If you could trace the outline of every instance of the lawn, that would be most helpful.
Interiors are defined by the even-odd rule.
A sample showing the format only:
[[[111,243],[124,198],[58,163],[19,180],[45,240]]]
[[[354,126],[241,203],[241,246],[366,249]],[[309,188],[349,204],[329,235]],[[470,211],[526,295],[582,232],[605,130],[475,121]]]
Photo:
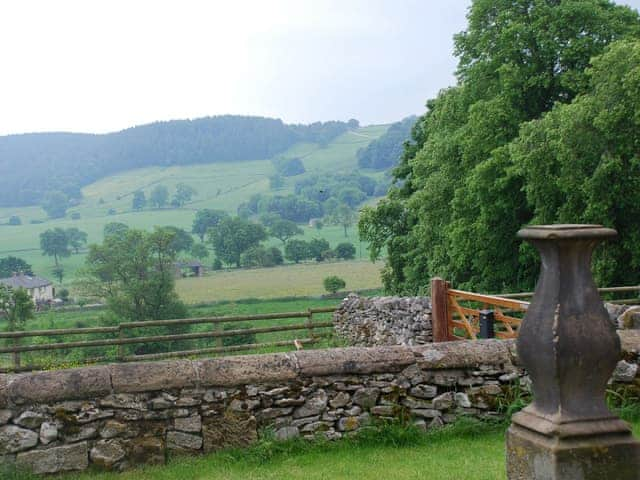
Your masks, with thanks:
[[[177,281],[176,288],[179,295],[186,303],[191,304],[219,300],[235,300],[243,298],[265,298],[320,295],[324,293],[323,280],[326,276],[337,275],[346,281],[346,291],[381,288],[380,276],[381,262],[373,263],[364,259],[363,261],[346,261],[293,264],[270,268],[243,269],[213,272],[206,276],[181,279]]]
[[[305,174],[285,179],[285,187],[275,192],[270,191],[268,177],[275,172],[270,159],[254,161],[169,167],[154,167],[127,171],[105,178],[83,188],[83,198],[79,205],[70,208],[65,219],[48,220],[41,207],[0,208],[0,257],[11,255],[22,258],[32,265],[36,273],[50,278],[54,259],[42,256],[39,246],[39,234],[47,229],[76,227],[87,233],[89,243],[101,243],[104,224],[111,222],[122,222],[132,227],[150,229],[156,226],[173,225],[190,231],[196,210],[203,208],[223,209],[235,215],[238,205],[255,193],[285,195],[293,192],[295,182],[307,176],[319,173],[350,173],[357,168],[357,150],[385,133],[387,125],[364,127],[341,135],[323,149],[317,144],[302,143],[294,145],[280,156],[301,158],[307,170]],[[199,192],[192,202],[181,208],[151,209],[131,211],[132,192],[140,188],[148,194],[156,184],[166,185],[172,193],[176,184],[182,182],[191,185]],[[332,245],[345,240],[341,227],[327,227],[319,231],[305,228],[305,236],[310,238],[314,236],[327,238]],[[72,281],[76,271],[84,262],[84,253],[61,260],[65,271],[64,284]],[[24,224],[18,226],[4,226],[11,215],[18,215]],[[355,229],[351,228],[348,240],[357,245],[359,241]],[[363,172],[378,180],[381,172]],[[80,220],[70,220],[72,211],[80,214]],[[277,245],[278,241],[271,238],[270,243]],[[43,221],[34,225],[30,221]],[[111,208],[115,214],[107,214]]]
[[[392,428],[347,440],[330,443],[305,444],[299,441],[278,445],[263,441],[255,447],[243,451],[223,452],[203,457],[174,459],[166,466],[142,468],[119,474],[94,472],[61,476],[60,480],[292,480],[375,480],[380,479],[409,480],[505,480],[504,427],[481,426],[465,423],[424,434]],[[635,422],[634,427],[636,435],[640,435],[640,422]]]

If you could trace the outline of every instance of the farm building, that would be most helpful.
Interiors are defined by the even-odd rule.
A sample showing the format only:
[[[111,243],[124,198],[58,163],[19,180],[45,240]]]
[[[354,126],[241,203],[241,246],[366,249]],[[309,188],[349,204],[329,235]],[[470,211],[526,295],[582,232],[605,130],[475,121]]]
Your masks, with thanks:
[[[204,272],[204,267],[202,263],[198,261],[187,261],[183,262],[177,262],[174,264],[175,268],[175,274],[176,278],[179,278],[189,276],[199,277],[203,276]]]
[[[22,273],[15,273],[12,277],[0,279],[0,284],[3,284],[14,289],[23,288],[28,292],[35,304],[47,303],[53,300],[55,295],[55,290],[52,283],[48,280],[42,277],[26,275]]]

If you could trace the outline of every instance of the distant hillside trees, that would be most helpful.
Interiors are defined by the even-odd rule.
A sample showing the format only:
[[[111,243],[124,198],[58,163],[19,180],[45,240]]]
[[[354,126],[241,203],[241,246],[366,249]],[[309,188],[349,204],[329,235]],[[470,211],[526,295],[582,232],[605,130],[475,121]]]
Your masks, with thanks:
[[[168,203],[169,197],[169,192],[168,188],[164,185],[156,185],[152,190],[149,197],[149,202],[151,206],[157,208],[161,208],[165,207]]]
[[[261,245],[251,247],[244,252],[241,257],[241,265],[244,267],[271,267],[282,264],[284,260],[282,253],[277,247],[272,247],[268,248]]]
[[[138,190],[133,193],[132,206],[133,210],[140,210],[144,209],[147,203],[146,197],[144,192],[140,190]]]
[[[15,215],[13,215],[9,218],[8,225],[13,226],[18,226],[22,224],[22,222],[19,216]]]
[[[68,240],[70,248],[74,250],[76,254],[79,253],[79,249],[83,246],[87,244],[87,233],[80,230],[77,228],[73,227],[65,230]]]
[[[297,158],[292,158],[288,159],[282,158],[273,159],[273,163],[278,176],[285,177],[296,176],[302,174],[306,171],[301,159]]]
[[[301,235],[305,232],[294,222],[289,220],[279,219],[272,223],[268,230],[269,235],[280,240],[285,245],[289,239],[297,235]]]
[[[68,208],[70,207],[69,197],[65,193],[58,191],[50,191],[44,195],[41,206],[48,216],[53,219],[64,217]]]
[[[46,191],[60,191],[73,200],[81,198],[81,187],[113,173],[141,167],[200,164],[222,162],[237,162],[270,158],[282,153],[297,142],[308,142],[326,145],[336,137],[351,128],[354,122],[319,122],[309,125],[288,125],[277,119],[227,115],[193,120],[158,122],[104,135],[60,133],[43,133],[5,136],[0,138],[0,206],[16,206],[42,204]]]
[[[215,227],[224,219],[229,217],[228,213],[222,210],[206,209],[197,210],[192,226],[192,233],[197,235],[203,243],[204,242],[204,238],[210,228]]]
[[[15,273],[23,273],[29,275],[33,275],[32,266],[22,259],[12,256],[7,256],[9,257],[0,258],[0,278],[6,278],[10,277]]]
[[[286,243],[284,252],[285,258],[296,263],[298,263],[303,260],[309,259],[313,257],[313,253],[309,244],[307,241],[296,239],[292,239]]]
[[[391,168],[398,164],[403,153],[404,143],[411,140],[411,129],[417,120],[417,116],[411,116],[391,125],[385,134],[357,152],[358,164],[361,168],[367,168],[379,170]]]
[[[55,265],[59,266],[59,258],[69,257],[71,254],[69,243],[69,239],[65,230],[59,227],[54,229],[48,229],[40,234],[40,247],[44,255],[54,257]]]
[[[126,224],[119,222],[110,222],[105,224],[103,228],[103,236],[106,237],[112,235],[124,235],[129,228]]]
[[[263,226],[239,217],[227,217],[222,219],[218,225],[208,230],[209,239],[214,249],[217,258],[228,264],[233,264],[240,268],[241,265],[241,257],[248,249],[259,245],[261,241],[266,240],[267,234]]]
[[[343,203],[338,205],[330,214],[326,219],[328,223],[335,225],[339,225],[343,227],[344,231],[344,236],[347,237],[348,233],[347,229],[351,227],[357,220],[357,214],[355,210],[347,204]]]
[[[202,260],[203,260],[209,257],[209,251],[204,243],[196,243],[192,246],[191,251],[191,255],[196,258]]]
[[[192,186],[184,183],[178,183],[176,187],[176,191],[174,194],[172,202],[172,206],[182,207],[187,203],[191,201],[193,197],[198,193]]]

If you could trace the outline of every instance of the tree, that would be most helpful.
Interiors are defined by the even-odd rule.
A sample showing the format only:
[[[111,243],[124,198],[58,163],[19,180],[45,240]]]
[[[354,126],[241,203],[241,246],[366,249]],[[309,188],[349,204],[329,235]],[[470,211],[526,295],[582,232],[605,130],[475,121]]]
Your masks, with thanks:
[[[13,215],[9,218],[8,225],[13,226],[18,226],[22,224],[22,222],[19,216],[15,215]]]
[[[22,259],[11,256],[7,256],[9,257],[0,258],[0,278],[6,278],[10,277],[15,273],[19,273],[21,272],[28,275],[33,275],[32,266]]]
[[[152,190],[150,195],[149,202],[153,207],[158,208],[162,208],[166,206],[168,202],[169,198],[169,192],[167,187],[163,185],[156,185]]]
[[[346,282],[342,278],[335,276],[330,276],[323,279],[323,284],[325,289],[332,294],[334,294],[341,289],[346,288]]]
[[[338,200],[342,203],[347,205],[352,208],[354,208],[359,204],[366,198],[366,194],[359,189],[355,187],[345,187],[338,191],[337,196]]]
[[[280,240],[285,245],[289,239],[297,235],[302,235],[304,232],[296,223],[289,220],[280,219],[273,222],[270,227],[268,231],[269,235]]]
[[[24,329],[26,321],[33,318],[34,308],[34,304],[32,299],[26,290],[22,288],[14,289],[0,283],[0,314],[6,318],[8,322],[8,331],[15,331],[19,329]]]
[[[191,250],[191,254],[192,256],[201,260],[205,259],[205,258],[209,257],[209,251],[204,243],[197,243],[192,246]]]
[[[280,158],[273,161],[275,167],[278,175],[285,177],[300,175],[300,174],[305,173],[305,168],[303,162],[298,158],[287,159],[285,158]]]
[[[355,211],[348,205],[343,203],[337,206],[332,214],[328,218],[329,223],[336,225],[341,225],[344,229],[344,236],[348,238],[347,228],[351,227],[357,219],[357,215]]]
[[[164,229],[156,229],[153,233],[129,228],[123,235],[108,235],[101,245],[91,245],[87,256],[85,272],[86,278],[83,284],[90,294],[105,299],[110,309],[118,316],[129,321],[161,320],[185,316],[187,311],[175,292],[174,268],[175,251],[172,245],[174,241],[174,233]]]
[[[65,193],[58,191],[50,191],[43,198],[41,206],[50,218],[61,218],[65,216],[66,212],[70,205],[69,198]]]
[[[285,182],[282,176],[277,174],[276,174],[269,177],[269,186],[270,190],[278,190],[284,187],[285,186]]]
[[[348,260],[355,258],[356,250],[355,246],[352,243],[344,242],[337,245],[335,249],[335,253],[337,258],[341,259]]]
[[[79,230],[78,228],[72,227],[65,230],[69,244],[70,248],[74,250],[77,255],[81,247],[87,243],[87,233]]]
[[[189,233],[182,229],[174,226],[166,226],[159,229],[165,231],[171,235],[173,239],[170,245],[174,252],[178,253],[183,252],[187,252],[191,250],[194,244],[193,237]]]
[[[269,248],[259,245],[250,248],[241,255],[241,263],[243,267],[272,267],[283,263],[282,253],[276,247]]]
[[[308,242],[301,240],[294,239],[288,241],[285,246],[284,254],[286,259],[299,263],[302,260],[312,258],[312,253]]]
[[[62,283],[64,276],[64,269],[62,265],[56,265],[52,267],[51,271],[54,276],[58,279],[58,283]]]
[[[126,224],[119,222],[108,222],[103,228],[103,236],[106,237],[112,235],[118,236],[123,235],[127,232],[129,228]]]
[[[174,195],[174,201],[177,206],[181,207],[192,200],[193,196],[197,194],[197,192],[194,188],[187,184],[183,183],[178,183],[176,187],[176,191]]]
[[[216,227],[224,218],[228,218],[229,216],[226,211],[221,210],[203,209],[197,211],[193,222],[192,233],[197,234],[201,241],[204,242],[204,238],[210,228]]]
[[[311,257],[315,258],[319,262],[325,260],[324,253],[330,250],[330,244],[326,239],[322,238],[314,238],[309,242],[309,246],[311,254]]]
[[[226,217],[221,220],[217,227],[209,229],[208,233],[210,242],[213,246],[217,258],[228,264],[234,264],[238,267],[241,267],[241,255],[251,247],[256,246],[268,237],[263,226],[238,217]]]
[[[40,247],[44,255],[49,256],[53,256],[55,261],[55,265],[59,266],[59,258],[69,257],[71,255],[71,251],[69,247],[69,239],[66,231],[58,227],[54,229],[48,229],[40,234]]]
[[[538,131],[527,142],[536,149],[532,154],[545,159],[539,166],[548,176],[533,191],[527,186],[529,174],[522,175],[517,144],[519,135],[534,134],[527,122],[545,119],[551,110],[578,100],[592,88],[588,65],[613,42],[626,37],[639,37],[640,23],[637,11],[606,1],[556,2],[475,0],[469,10],[467,30],[455,37],[455,52],[459,59],[456,86],[441,91],[437,98],[427,101],[427,111],[415,124],[399,165],[394,172],[396,183],[389,191],[386,200],[364,211],[360,225],[361,238],[369,241],[373,258],[384,251],[388,254],[382,281],[387,291],[413,295],[424,289],[430,277],[438,275],[463,288],[486,291],[525,290],[533,286],[536,276],[535,256],[529,247],[522,247],[515,235],[518,229],[538,217],[531,199],[537,195],[545,204],[560,205],[571,198],[563,196],[564,187],[556,188],[560,170],[572,171],[575,166],[562,151],[554,152],[551,145],[560,143],[565,147],[577,139],[567,130],[544,136]],[[601,193],[593,202],[592,212],[609,203],[610,195]],[[545,219],[559,222],[561,212],[556,209]],[[547,121],[546,126],[559,122],[559,113]],[[555,135],[567,135],[566,142],[557,142]],[[622,105],[613,95],[608,105]],[[585,137],[585,148],[597,139]],[[563,161],[554,163],[546,160],[554,157]]]
[[[147,202],[145,194],[142,190],[138,190],[133,193],[132,206],[133,210],[139,211],[145,208]]]

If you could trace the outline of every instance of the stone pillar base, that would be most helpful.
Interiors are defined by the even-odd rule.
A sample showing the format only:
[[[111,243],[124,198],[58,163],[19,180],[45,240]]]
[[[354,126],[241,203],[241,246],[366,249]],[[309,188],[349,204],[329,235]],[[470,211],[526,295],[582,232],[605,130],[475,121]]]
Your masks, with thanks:
[[[507,472],[509,480],[640,480],[640,443],[636,441],[630,433],[623,432],[566,438],[562,438],[556,435],[546,435],[512,424],[507,433]]]

